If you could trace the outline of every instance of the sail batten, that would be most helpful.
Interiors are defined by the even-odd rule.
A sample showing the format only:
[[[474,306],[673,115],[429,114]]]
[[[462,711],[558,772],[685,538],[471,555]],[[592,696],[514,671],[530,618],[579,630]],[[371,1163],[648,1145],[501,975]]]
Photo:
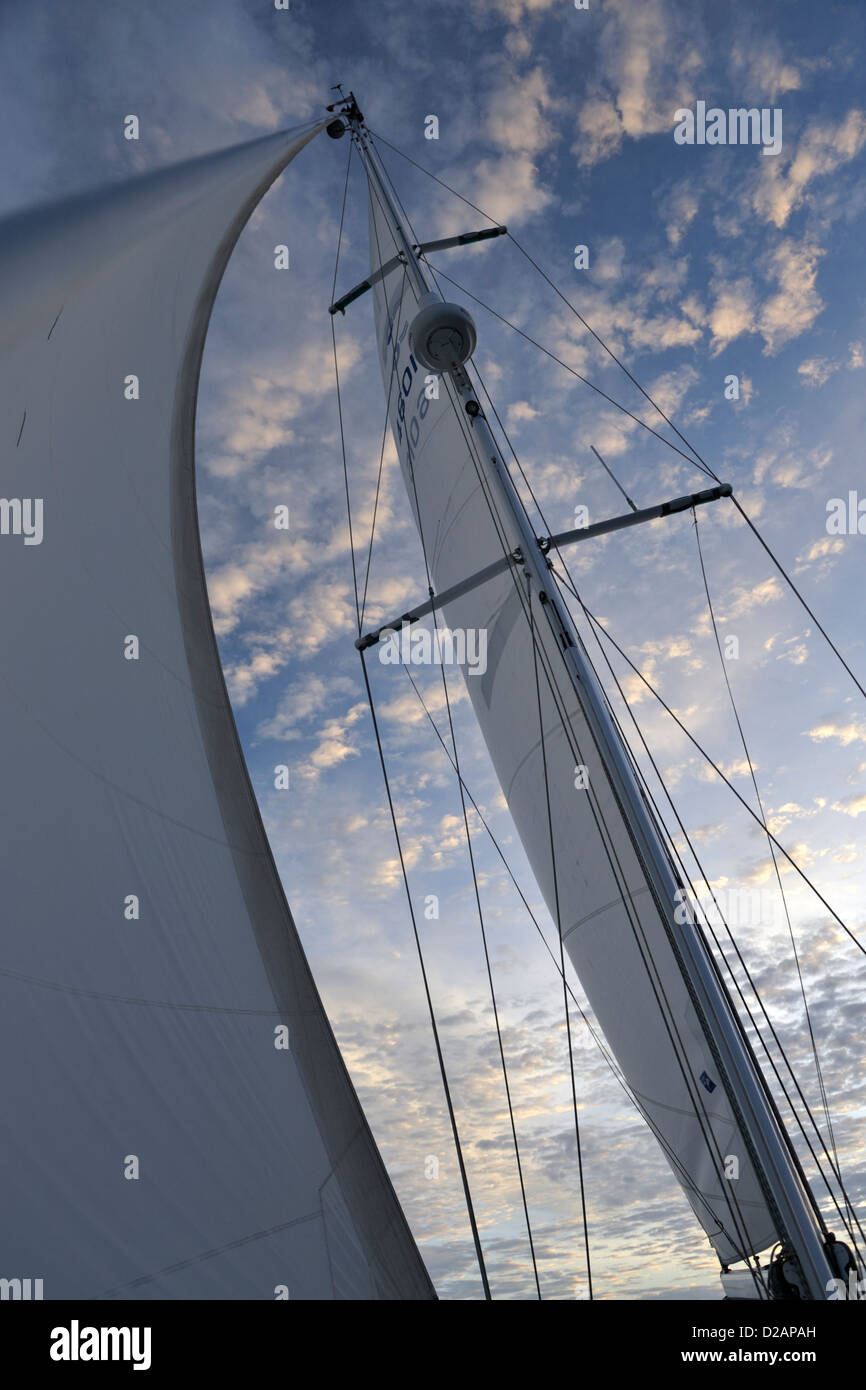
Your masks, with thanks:
[[[0,223],[0,297],[9,310],[0,323],[0,426],[6,435],[6,498],[42,500],[43,536],[28,546],[22,533],[0,535],[6,650],[16,654],[0,671],[3,789],[8,807],[0,849],[5,915],[0,958],[0,1100],[12,1152],[4,1168],[3,1275],[42,1278],[45,1298],[430,1298],[434,1293],[333,1037],[289,911],[248,777],[218,657],[207,596],[195,506],[195,401],[207,322],[225,264],[249,214],[272,181],[321,128],[316,122]],[[130,373],[138,380],[137,396],[123,389]]]

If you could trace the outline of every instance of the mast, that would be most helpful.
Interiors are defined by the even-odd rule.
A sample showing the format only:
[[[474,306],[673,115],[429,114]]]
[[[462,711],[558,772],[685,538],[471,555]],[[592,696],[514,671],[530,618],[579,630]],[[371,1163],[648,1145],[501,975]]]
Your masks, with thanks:
[[[665,927],[678,966],[735,1117],[738,1122],[779,1239],[795,1261],[805,1295],[812,1300],[826,1301],[838,1272],[831,1263],[820,1215],[764,1078],[709,948],[696,924],[676,921],[674,908],[686,896],[658,826],[642,794],[629,754],[608,710],[604,694],[567,609],[551,579],[545,552],[532,530],[467,373],[459,366],[447,372],[477,442],[476,454],[486,491],[520,538],[519,565],[539,608],[539,621],[549,623],[584,716],[602,756],[613,791]],[[373,195],[393,235],[400,259],[420,301],[438,297],[427,278],[401,214],[390,193],[386,176],[366,131],[354,95],[338,103],[355,139]]]

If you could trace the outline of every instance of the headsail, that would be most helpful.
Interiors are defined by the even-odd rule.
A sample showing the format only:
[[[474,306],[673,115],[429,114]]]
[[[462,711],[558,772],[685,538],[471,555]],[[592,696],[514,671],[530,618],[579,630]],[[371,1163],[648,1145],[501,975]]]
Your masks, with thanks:
[[[487,672],[466,679],[472,704],[529,861],[587,995],[631,1089],[720,1259],[727,1263],[768,1247],[778,1233],[673,950],[659,901],[619,803],[573,672],[562,656],[571,636],[535,622],[539,677],[537,689],[530,609],[518,569],[512,566],[446,605],[445,618],[449,629],[487,631]],[[374,273],[401,250],[371,183],[369,221],[378,350],[402,469],[436,592],[466,580],[522,545],[524,539],[484,486],[471,424],[450,378],[439,378],[439,399],[427,399],[424,372],[409,351],[408,330],[421,302],[413,279],[399,262],[379,281]]]
[[[0,419],[6,443],[0,555],[5,654],[0,675],[4,824],[0,852],[4,923],[0,951],[0,1103],[5,1131],[1,1276],[42,1279],[45,1298],[427,1298],[434,1294],[331,1033],[285,901],[248,779],[218,659],[202,568],[194,499],[193,444],[197,381],[208,317],[226,261],[250,212],[273,180],[320,127],[310,124],[0,223]],[[138,399],[124,389],[131,374],[139,379]]]

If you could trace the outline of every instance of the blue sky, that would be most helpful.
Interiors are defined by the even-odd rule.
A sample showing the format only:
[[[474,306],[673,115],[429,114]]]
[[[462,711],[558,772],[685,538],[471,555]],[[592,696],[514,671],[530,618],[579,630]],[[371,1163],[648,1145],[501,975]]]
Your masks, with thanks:
[[[827,534],[827,501],[866,487],[864,472],[864,12],[859,4],[683,4],[668,0],[592,0],[585,12],[562,0],[443,0],[439,5],[270,3],[9,4],[0,10],[0,116],[7,135],[3,211],[311,119],[337,80],[356,91],[371,126],[510,228],[736,493],[863,679],[864,536]],[[479,1294],[356,651],[328,312],[347,144],[318,138],[269,193],[241,238],[218,299],[206,352],[199,409],[199,494],[212,605],[242,739],[290,901],[332,1020],[413,1228],[443,1297]],[[721,631],[741,644],[728,668],[773,830],[853,930],[866,931],[862,898],[866,787],[866,714],[862,699],[728,503],[701,515],[701,539]],[[454,777],[402,670],[371,664],[416,902],[440,894],[441,920],[424,926],[427,955],[495,1296],[531,1297],[532,1283]],[[585,1288],[561,998],[556,970],[479,826],[476,845],[544,1296],[573,1299]],[[622,500],[591,455],[594,443],[639,505],[705,485],[702,475],[477,306],[478,364],[553,529],[565,529],[583,504],[594,521],[622,510]],[[584,599],[749,800],[752,791],[713,643],[688,515],[575,548],[572,569]],[[582,1024],[575,1038],[595,1283],[601,1297],[717,1297],[715,1261],[652,1138],[626,1103]],[[715,886],[766,890],[766,918],[736,932],[813,1103],[817,1093],[766,840],[623,666],[614,664]],[[784,874],[848,1184],[864,1192],[863,958],[789,874]],[[506,240],[440,255],[435,264],[670,438],[638,393]],[[368,302],[361,301],[337,324],[355,515],[366,547],[385,416]],[[384,620],[424,595],[421,553],[389,439],[370,583],[369,622]],[[782,110],[783,150],[676,145],[673,113],[699,101]],[[464,773],[552,944],[554,939],[458,683],[452,688]],[[479,216],[385,149],[412,222],[425,238],[475,228]],[[350,183],[340,289],[367,273],[365,192],[357,165]],[[438,672],[423,680],[435,718],[444,716]],[[292,510],[288,538],[268,524],[278,502]],[[273,791],[273,766],[291,765],[291,792]],[[125,114],[140,116],[141,140],[122,140]],[[273,270],[275,244],[290,246],[291,271]],[[575,245],[589,246],[589,269],[574,269]],[[439,116],[439,140],[423,138],[427,115]],[[739,400],[724,399],[728,374],[740,378]]]

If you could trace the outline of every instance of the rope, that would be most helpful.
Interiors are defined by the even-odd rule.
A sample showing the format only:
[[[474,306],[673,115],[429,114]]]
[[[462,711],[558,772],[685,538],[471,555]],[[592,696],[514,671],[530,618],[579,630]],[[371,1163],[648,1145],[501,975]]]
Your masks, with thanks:
[[[732,984],[759,1041],[800,1133],[814,1162],[818,1173],[856,1251],[857,1240],[829,1182],[817,1154],[764,1036],[708,917],[704,913],[704,923],[727,970]],[[750,970],[711,887],[710,894],[729,940],[792,1081],[818,1142],[840,1187],[843,1199],[862,1238],[866,1238],[843,1182],[823,1139],[812,1111]],[[593,626],[590,630],[668,803],[702,880],[709,885],[709,879],[682,818],[662,776],[638,721],[624,693],[620,682]],[[698,898],[691,878],[673,840],[668,836],[668,848],[675,858],[697,904]],[[585,613],[585,604],[568,576],[561,576],[554,570],[555,577],[570,590]],[[660,821],[661,817],[651,791],[637,765],[632,765]],[[608,709],[627,749],[624,732],[608,700]],[[802,1167],[794,1154],[798,1168],[802,1175]]]
[[[693,1105],[695,1116],[710,1154],[715,1148],[719,1174],[723,1166],[722,1156],[701,1095],[693,1083],[683,1061],[686,1048],[661,981],[654,979],[651,966],[652,958],[638,917],[630,901],[623,869],[603,813],[590,787],[587,792],[593,817],[633,935],[675,1055],[684,1085]],[[556,681],[542,648],[534,640],[534,648],[545,663],[545,678],[567,740],[578,764],[584,759],[558,692]],[[463,413],[454,406],[455,415],[476,468],[476,473],[505,554],[510,550],[502,525],[488,494],[484,476],[475,454],[476,438],[467,430]],[[746,1230],[738,1200],[731,1192],[730,1185],[719,1178],[734,1225]],[[509,446],[542,519],[543,513],[509,438]],[[516,591],[527,609],[524,591],[513,568],[511,572]],[[735,1249],[738,1241],[722,1224],[714,1212],[713,1218]],[[472,366],[486,397],[490,398],[477,367]],[[506,438],[507,433],[491,400],[493,412]],[[518,501],[529,521],[525,507],[518,495]],[[532,624],[532,613],[527,611],[527,620]],[[627,825],[627,817],[620,806],[620,811]],[[640,852],[635,843],[634,848],[640,860]],[[743,1252],[740,1258],[749,1259]]]
[[[775,849],[770,840],[769,847],[775,875],[784,911],[801,993],[819,1089],[835,1166],[839,1170],[838,1153],[830,1111],[829,1102],[819,1055],[792,923]],[[693,507],[694,528],[701,573],[715,642],[731,707],[748,767],[761,820],[767,821],[752,759],[735,699],[723,653],[711,597],[701,541],[698,515]]]
[[[457,289],[564,369],[615,408],[683,458],[692,467],[700,467],[693,458],[675,445],[638,416],[550,350],[533,338],[516,324],[499,313],[487,303],[436,266],[435,273]],[[423,259],[430,269],[435,270],[429,259],[426,255]],[[708,473],[706,467],[699,470]]]
[[[711,894],[730,941],[734,949],[781,1054],[820,1146],[838,1183],[845,1203],[862,1237],[866,1240],[842,1179],[839,1170],[827,1148],[792,1066],[767,1011],[762,998],[744,960],[729,925],[720,910],[715,894]],[[841,1209],[799,1115],[780,1075],[764,1038],[712,928],[707,921],[710,932],[722,959],[726,963],[731,979],[758,1037],[799,1129],[814,1161],[818,1172],[856,1250],[857,1246],[856,1238],[844,1213]],[[704,872],[689,836],[657,767],[638,723],[622,691],[619,681],[594,629],[590,628],[609,671],[629,712],[630,716],[694,859],[702,876],[707,881]],[[503,423],[479,370],[474,367],[484,394],[545,528],[549,532],[550,528],[512,441]],[[561,551],[556,550],[567,576],[567,586],[585,611],[585,607],[569,573],[567,563]],[[671,843],[670,846],[696,899],[697,895],[675,846]],[[644,785],[647,795],[655,808],[655,802],[638,769],[634,766],[635,773]],[[612,718],[622,735],[618,719],[607,701]],[[664,1141],[656,1134],[664,1148]],[[623,745],[628,748],[623,735]],[[593,450],[602,463],[600,456]]]
[[[443,662],[441,668],[443,690],[457,778],[474,894],[488,979],[515,1157],[537,1297],[541,1300],[541,1291],[516,1125],[495,989],[468,817],[445,667]],[[429,561],[421,523],[422,514],[418,495],[413,460],[409,457],[409,466],[429,597],[434,597]],[[439,616],[435,608],[432,613],[435,636],[439,634]],[[402,313],[402,291],[400,308]],[[396,367],[391,375],[396,375]]]
[[[607,1066],[626,1098],[653,1134],[682,1183],[691,1193],[693,1198],[704,1206],[705,1211],[710,1219],[718,1220],[698,1187],[632,1090],[613,1056],[606,1047],[601,1034],[597,1031],[565,976],[565,985],[570,999]],[[466,782],[461,778],[467,796],[502,863],[560,979],[563,979],[561,966],[548,941],[541,925],[534,913],[501,846]],[[446,742],[407,666],[404,670],[441,747],[453,770],[457,770]],[[718,1222],[718,1233],[723,1233],[724,1227]],[[841,1220],[846,1219],[836,1204]]]
[[[567,990],[565,986],[565,963],[554,833],[550,795],[544,722],[538,667],[538,646],[536,641],[531,589],[531,577],[527,572],[526,582],[532,644],[534,676],[537,704],[540,743],[542,758],[548,829],[551,857],[555,910],[555,921],[559,938],[560,966],[563,983],[563,998],[568,1047],[570,1075],[580,1186],[580,1192],[589,1298],[593,1301],[593,1291],[587,1214],[573,1048]]]
[[[772,833],[764,822],[748,804],[730,780],[712,759],[696,738],[691,733],[615,640],[586,606],[582,605],[589,620],[607,639],[629,666],[710,766],[734,794],[749,814],[806,884],[862,954],[866,955],[866,948],[830,905],[804,871]]]
[[[403,880],[435,1048],[460,1174],[485,1300],[491,1300],[491,1293],[459,1131],[426,968],[423,949],[418,929],[382,742],[364,652],[360,651],[361,666]],[[363,632],[351,514],[351,506],[334,319],[333,315],[331,320],[341,445],[346,495],[358,635]],[[341,215],[334,279],[335,288],[342,240],[343,219]],[[344,215],[349,173],[348,164],[343,199]]]
[[[460,1173],[463,1189],[485,1300],[491,1300],[491,1294],[457,1122],[429,984],[422,946],[414,909],[382,742],[366,665],[365,654],[360,651],[361,664],[397,849],[419,962],[433,1037]]]
[[[533,640],[533,657],[535,666],[536,674],[537,693],[540,701],[540,686],[538,686],[538,658],[539,654],[538,645],[535,636],[534,625],[532,630]],[[701,466],[695,464],[693,459],[689,458],[686,454],[682,456],[688,460],[690,466]],[[555,705],[557,702],[557,696],[552,684],[551,687],[551,692],[553,695]],[[644,425],[644,422],[639,419],[639,417],[633,416],[631,418],[635,419],[640,424]],[[485,488],[485,496],[488,503],[488,507],[490,507],[490,500]],[[700,1108],[699,1104],[696,1108],[696,1115],[699,1119]],[[547,672],[547,677],[549,683],[551,680],[551,672]],[[664,440],[664,442],[668,443],[669,447],[676,448],[676,446],[671,445],[670,441]],[[531,599],[530,601],[530,620],[532,621]],[[546,782],[546,786],[548,793],[548,800],[549,798],[549,788]],[[679,453],[683,453],[680,449],[675,451]],[[708,472],[705,466],[702,471]],[[617,406],[619,405],[615,402],[610,402]],[[560,710],[560,717],[562,717],[562,711]],[[567,996],[566,998],[566,1011],[567,1009]],[[633,930],[635,929],[635,925],[633,922]],[[657,432],[651,430],[652,434]],[[664,437],[659,435],[659,439]],[[452,401],[452,407],[454,404],[453,399]],[[449,277],[445,276],[444,278],[448,279]],[[646,428],[651,428],[647,426],[643,426]],[[582,1194],[583,1192],[583,1183],[582,1185]],[[554,875],[555,873],[555,865],[554,867]],[[631,412],[627,412],[626,413],[631,414]],[[570,1024],[569,1026],[569,1033],[570,1031]],[[475,296],[469,296],[473,298]],[[477,466],[477,460],[476,462],[476,468]],[[567,729],[567,723],[566,725],[566,731]],[[545,769],[545,775],[546,773],[546,767]],[[568,1021],[568,1015],[567,1017],[567,1023]],[[576,1100],[576,1094],[575,1096],[575,1102]],[[711,1137],[714,1139],[714,1135]],[[543,736],[543,729],[542,734]],[[581,1177],[582,1179],[582,1172]]]
[[[756,537],[781,575],[801,604],[862,695],[866,698],[866,689],[857,677],[793,581],[761,535],[735,496],[731,498],[743,519]]]
[[[648,429],[682,457],[719,483],[719,478],[712,468],[625,365],[562,292],[554,282],[510,232],[509,240],[533,267],[627,377],[688,449],[688,455],[645,424]],[[793,581],[736,498],[734,503],[744,520],[760,543],[792,592],[805,610],[861,694],[866,698],[866,689],[818,619]],[[493,224],[497,225],[496,220],[456,190],[383,137],[377,136],[384,144]],[[514,325],[508,324],[529,341],[534,341]],[[550,356],[555,356],[535,342],[536,347]],[[580,376],[564,363],[559,363],[578,377]],[[625,409],[615,401],[610,401],[619,409]],[[594,390],[599,390],[589,382],[585,382]],[[642,424],[638,417],[630,416]],[[456,288],[462,288],[452,280]]]

